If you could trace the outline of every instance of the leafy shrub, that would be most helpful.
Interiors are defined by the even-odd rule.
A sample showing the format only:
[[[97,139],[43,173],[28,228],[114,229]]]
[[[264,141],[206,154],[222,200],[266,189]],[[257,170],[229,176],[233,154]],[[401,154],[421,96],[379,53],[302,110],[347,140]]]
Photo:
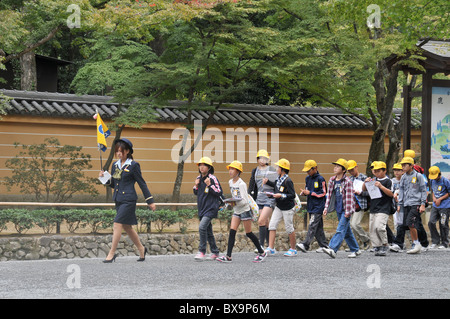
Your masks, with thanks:
[[[115,209],[70,209],[62,210],[54,208],[33,210],[23,209],[4,209],[0,210],[0,231],[5,230],[8,223],[13,223],[16,230],[20,235],[34,227],[40,227],[45,234],[52,233],[58,225],[65,223],[69,232],[73,233],[80,228],[90,227],[92,233],[97,233],[103,229],[112,228],[114,219],[116,213]],[[161,233],[167,228],[179,222],[180,232],[184,233],[187,229],[188,222],[197,216],[197,209],[184,209],[176,211],[165,209],[153,211],[147,209],[137,208],[136,215],[138,222],[138,232],[151,232],[152,222],[156,230]]]
[[[160,234],[164,229],[164,228],[168,227],[174,224],[179,221],[178,212],[167,209],[163,210],[157,210],[151,213],[154,215],[154,224],[156,229]]]
[[[70,210],[61,211],[62,216],[63,216],[66,223],[66,225],[70,233],[75,233],[76,230],[80,228],[84,228],[88,225],[85,219],[85,214],[86,210],[78,209],[68,209]]]
[[[35,226],[35,220],[32,214],[26,209],[12,209],[7,212],[8,216],[8,221],[13,223],[16,230],[19,234],[23,234],[24,233]]]
[[[117,212],[113,209],[93,209],[91,210],[86,210],[84,214],[85,221],[87,225],[91,227],[93,233],[97,233],[99,230],[104,229],[111,228],[113,225],[114,218]]]
[[[51,209],[40,209],[29,212],[33,217],[34,224],[42,228],[45,234],[48,234],[52,232],[58,224],[60,224],[64,219],[64,215],[59,210]]]

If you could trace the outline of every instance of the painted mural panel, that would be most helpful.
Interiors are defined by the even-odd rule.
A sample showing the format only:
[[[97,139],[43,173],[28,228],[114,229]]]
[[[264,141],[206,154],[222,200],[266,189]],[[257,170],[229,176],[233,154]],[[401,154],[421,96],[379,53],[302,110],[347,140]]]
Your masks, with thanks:
[[[432,87],[432,94],[431,139],[431,164],[439,167],[443,176],[450,179],[450,87]]]

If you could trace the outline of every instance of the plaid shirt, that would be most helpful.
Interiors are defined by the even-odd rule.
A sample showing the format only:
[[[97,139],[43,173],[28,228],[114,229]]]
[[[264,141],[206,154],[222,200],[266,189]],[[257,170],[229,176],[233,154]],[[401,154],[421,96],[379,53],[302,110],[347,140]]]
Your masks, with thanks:
[[[368,201],[369,194],[368,191],[362,191],[360,195],[355,194],[355,195],[357,198],[361,208],[361,210],[365,210],[367,209]],[[367,176],[361,173],[356,177],[352,176],[349,176],[349,177],[353,183],[354,180],[360,180],[364,182],[367,177]]]
[[[346,218],[355,212],[355,199],[353,191],[353,183],[348,176],[344,176],[342,180],[342,188],[343,206]],[[328,209],[330,202],[330,200],[334,187],[336,176],[332,176],[329,181],[327,195],[327,199],[325,205],[325,209]]]

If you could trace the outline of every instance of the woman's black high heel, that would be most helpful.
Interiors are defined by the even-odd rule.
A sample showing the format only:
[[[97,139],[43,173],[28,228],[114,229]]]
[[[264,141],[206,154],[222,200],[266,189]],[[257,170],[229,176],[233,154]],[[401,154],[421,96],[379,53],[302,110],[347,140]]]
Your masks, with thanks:
[[[147,253],[147,248],[145,247],[144,253],[144,257],[142,258],[140,258],[136,261],[140,262],[145,261],[145,256]]]
[[[118,255],[119,254],[115,254],[112,259],[108,260],[108,259],[103,260],[103,263],[110,263],[114,262],[116,258]]]

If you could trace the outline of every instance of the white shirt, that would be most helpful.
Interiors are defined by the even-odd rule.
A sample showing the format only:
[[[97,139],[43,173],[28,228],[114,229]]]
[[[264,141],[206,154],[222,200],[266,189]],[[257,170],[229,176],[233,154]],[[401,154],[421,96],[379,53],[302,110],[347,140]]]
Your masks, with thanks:
[[[247,186],[244,181],[243,181],[240,177],[236,183],[233,182],[233,179],[230,179],[229,184],[231,192],[232,198],[241,198],[241,200],[237,201],[236,200],[236,204],[233,208],[235,214],[240,214],[242,213],[250,210],[250,206],[248,202],[247,196]]]

